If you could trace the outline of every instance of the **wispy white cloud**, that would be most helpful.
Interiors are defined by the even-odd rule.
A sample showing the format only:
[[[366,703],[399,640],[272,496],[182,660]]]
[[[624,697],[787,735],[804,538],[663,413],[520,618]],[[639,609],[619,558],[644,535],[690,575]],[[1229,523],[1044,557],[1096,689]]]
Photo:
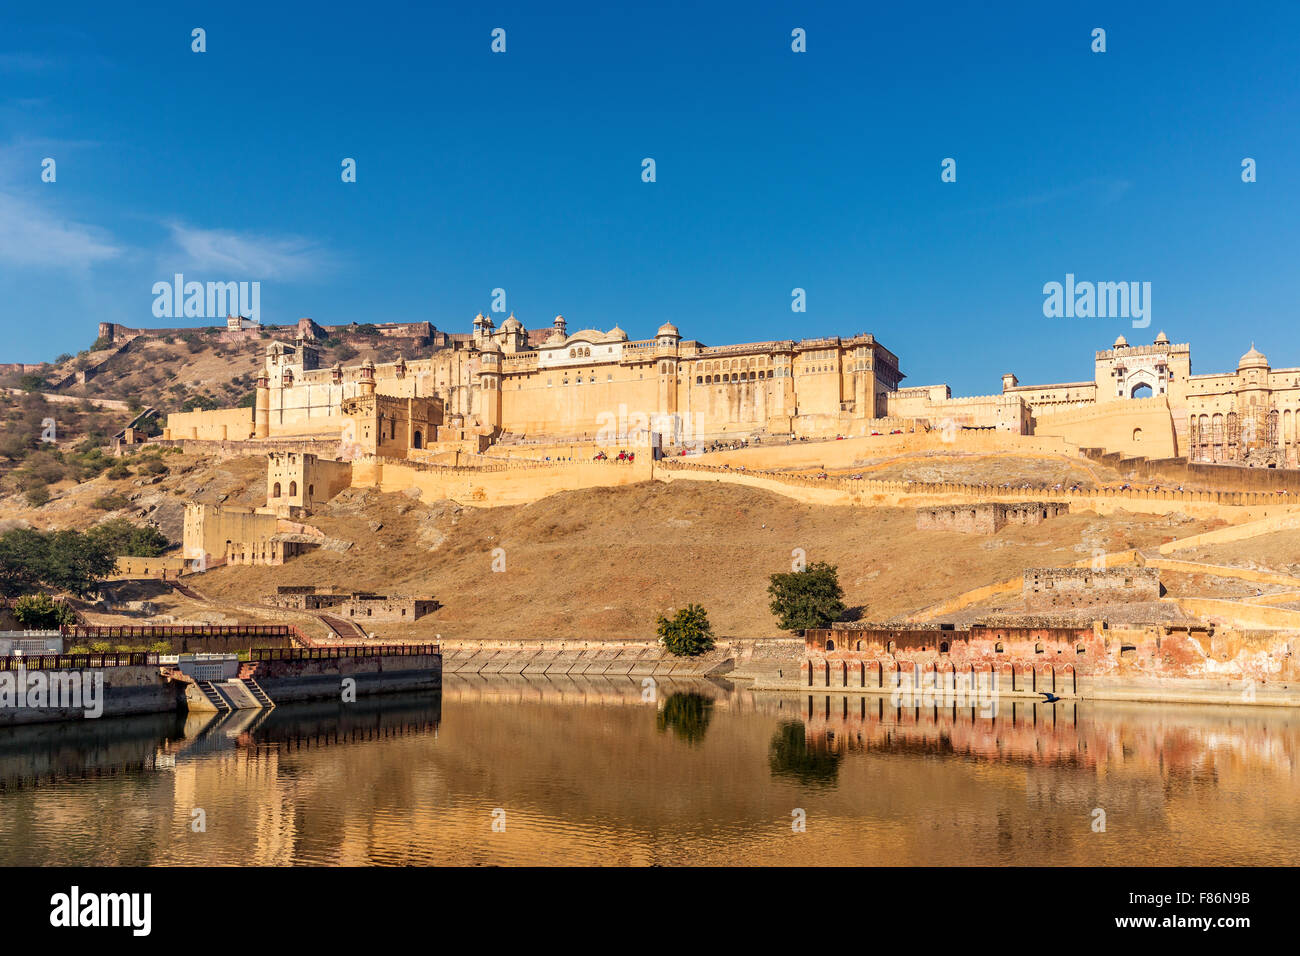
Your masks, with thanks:
[[[124,251],[109,234],[101,229],[66,218],[51,204],[0,191],[0,264],[25,268],[82,269],[118,256]]]
[[[314,241],[294,236],[270,236],[221,230],[208,230],[172,223],[169,227],[172,239],[184,260],[180,265],[193,269],[208,270],[231,278],[244,277],[252,279],[301,279],[318,273],[328,265],[329,257]]]

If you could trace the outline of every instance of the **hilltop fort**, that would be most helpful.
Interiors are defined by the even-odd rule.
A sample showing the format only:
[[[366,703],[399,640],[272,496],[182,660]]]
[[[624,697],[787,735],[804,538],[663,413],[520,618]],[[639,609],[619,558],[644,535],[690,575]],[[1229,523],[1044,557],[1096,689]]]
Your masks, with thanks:
[[[1150,345],[1132,346],[1120,335],[1109,350],[1095,352],[1092,380],[1022,386],[1014,374],[1003,374],[1000,394],[954,398],[947,384],[903,388],[899,358],[871,334],[711,346],[683,337],[674,324],[664,323],[652,339],[632,340],[621,328],[569,331],[562,315],[547,329],[528,330],[513,314],[498,327],[482,313],[474,319],[472,334],[447,334],[424,322],[373,327],[394,344],[433,346],[428,358],[321,368],[316,343],[357,326],[320,327],[310,320],[272,329],[253,408],[178,413],[169,416],[166,437],[234,441],[354,435],[370,453],[396,458],[415,450],[474,446],[474,451],[522,437],[535,441],[593,441],[630,413],[668,445],[723,439],[777,437],[812,439],[902,430],[986,430],[1010,435],[1056,437],[1072,445],[1132,456],[1269,467],[1297,466],[1296,422],[1300,407],[1300,368],[1274,368],[1252,345],[1232,372],[1193,375],[1189,344],[1172,344],[1162,331]],[[232,317],[223,336],[266,338],[265,328]],[[110,341],[148,333],[107,324],[100,337]]]

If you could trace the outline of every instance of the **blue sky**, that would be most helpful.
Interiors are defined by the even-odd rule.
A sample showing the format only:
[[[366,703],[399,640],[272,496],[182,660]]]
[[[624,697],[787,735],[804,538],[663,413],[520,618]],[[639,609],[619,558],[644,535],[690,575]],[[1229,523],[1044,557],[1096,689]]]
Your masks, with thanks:
[[[152,285],[182,271],[188,280],[260,281],[263,323],[425,320],[461,332],[503,287],[509,308],[532,328],[563,312],[572,328],[619,326],[642,338],[668,319],[707,344],[870,331],[900,356],[908,385],[948,381],[959,395],[995,393],[1006,370],[1028,383],[1090,378],[1092,353],[1120,335],[1148,342],[1159,329],[1192,345],[1195,372],[1225,370],[1254,340],[1276,366],[1300,365],[1295,286],[1300,177],[1300,5],[994,3],[938,5],[808,4],[182,4],[7,4],[0,24],[0,361],[37,361],[89,345],[97,322],[203,325],[154,319]],[[1152,283],[1152,328],[1134,331],[1126,319],[1044,318],[1042,286],[1070,274],[1089,280]],[[939,181],[943,158],[957,159],[957,183]],[[790,312],[792,288],[806,289],[807,313]],[[1257,160],[1258,182],[1241,182],[1242,158]],[[357,159],[357,183],[340,181],[343,158]],[[1092,28],[1106,29],[1107,52],[1090,52]],[[42,158],[57,160],[57,182],[41,183]],[[192,28],[206,29],[207,53],[191,52]],[[793,28],[807,30],[807,53],[790,51]],[[506,53],[491,53],[491,30],[506,29]],[[655,158],[657,182],[641,182],[642,158]]]

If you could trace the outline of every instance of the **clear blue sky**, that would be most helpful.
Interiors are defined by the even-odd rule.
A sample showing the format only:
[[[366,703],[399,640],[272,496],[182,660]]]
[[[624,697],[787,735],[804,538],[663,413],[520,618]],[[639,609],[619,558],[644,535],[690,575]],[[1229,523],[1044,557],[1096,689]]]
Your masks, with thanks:
[[[1300,183],[1300,4],[1049,3],[979,4],[388,4],[6,4],[0,27],[0,361],[36,361],[89,345],[98,321],[153,325],[151,285],[181,271],[189,280],[260,280],[263,323],[429,320],[447,331],[466,331],[497,286],[530,328],[563,312],[572,328],[619,326],[644,338],[666,319],[707,344],[870,331],[900,356],[908,385],[948,381],[960,395],[998,392],[1004,370],[1029,383],[1090,378],[1092,353],[1121,334],[1146,342],[1160,329],[1192,345],[1195,371],[1227,369],[1254,340],[1276,366],[1300,365],[1295,284]],[[1083,280],[1152,282],[1152,328],[1136,332],[1125,319],[1045,319],[1042,286],[1071,272]],[[342,158],[357,159],[358,182],[340,182]],[[790,312],[792,288],[807,289],[807,313]],[[191,28],[207,30],[207,53],[191,53]],[[1258,183],[1241,182],[1242,158],[1258,161]],[[1092,28],[1107,30],[1107,53],[1090,52]],[[944,157],[957,159],[957,183],[939,181]],[[41,160],[56,158],[57,182],[41,183]],[[656,159],[657,183],[641,182],[642,158]],[[807,30],[807,53],[790,51],[793,28]],[[494,27],[506,29],[507,53],[490,52]]]

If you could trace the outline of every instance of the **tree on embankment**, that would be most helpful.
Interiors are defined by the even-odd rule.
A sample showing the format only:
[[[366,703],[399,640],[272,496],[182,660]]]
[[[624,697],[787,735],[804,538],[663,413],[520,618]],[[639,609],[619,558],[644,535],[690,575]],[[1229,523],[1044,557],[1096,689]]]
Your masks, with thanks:
[[[45,532],[29,528],[12,529],[0,535],[0,596],[13,597],[41,590],[68,592],[79,596],[93,591],[104,578],[113,573],[120,548],[136,546],[141,550],[150,550],[157,543],[147,531],[135,532],[136,540],[119,525],[104,530],[94,529],[86,533],[70,530]]]
[[[661,642],[675,656],[698,656],[713,649],[715,643],[711,626],[704,608],[696,604],[690,604],[679,611],[671,619],[661,614],[657,620],[657,632]]]
[[[846,610],[836,567],[823,562],[806,565],[801,571],[771,574],[768,592],[771,597],[770,610],[778,619],[778,627],[788,631],[801,631],[811,628],[824,628],[842,617]]]
[[[26,630],[52,630],[62,626],[69,626],[76,623],[76,616],[71,607],[64,603],[55,601],[47,594],[39,592],[22,596],[15,602],[13,610],[14,616],[20,626]]]

